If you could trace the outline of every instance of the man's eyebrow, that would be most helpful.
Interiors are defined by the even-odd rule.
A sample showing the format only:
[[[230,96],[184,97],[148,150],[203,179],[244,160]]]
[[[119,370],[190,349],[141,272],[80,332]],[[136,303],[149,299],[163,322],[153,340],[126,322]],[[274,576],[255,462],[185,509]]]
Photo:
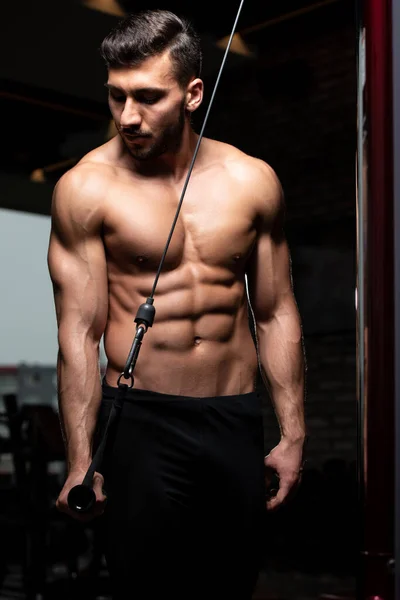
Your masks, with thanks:
[[[120,90],[121,89],[116,86],[112,84],[110,84],[107,82],[103,84],[105,85],[104,86],[108,89],[116,89]]]
[[[166,88],[158,87],[152,87],[148,87],[138,88],[133,90],[134,95],[135,94],[139,93],[164,93],[166,90]],[[116,86],[112,84],[106,83],[104,84],[107,89],[109,89],[121,91],[125,93],[122,89],[117,86]]]
[[[154,87],[148,86],[150,87],[145,87],[136,89],[135,88],[134,93],[164,93],[167,89],[168,88],[158,87]]]

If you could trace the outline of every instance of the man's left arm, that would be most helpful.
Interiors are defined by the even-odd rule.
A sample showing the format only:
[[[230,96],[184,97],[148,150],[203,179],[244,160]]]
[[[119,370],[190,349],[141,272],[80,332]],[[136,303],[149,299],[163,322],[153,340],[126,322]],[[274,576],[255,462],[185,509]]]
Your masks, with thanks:
[[[265,459],[267,482],[274,471],[279,478],[279,490],[276,496],[267,501],[267,508],[272,510],[287,500],[300,482],[306,433],[304,412],[305,390],[305,360],[301,320],[293,290],[290,255],[283,228],[285,207],[282,188],[272,169],[268,177],[268,189],[260,215],[258,238],[250,260],[247,275],[250,304],[254,315],[259,359],[262,377],[269,391],[280,428],[281,438],[279,443]]]

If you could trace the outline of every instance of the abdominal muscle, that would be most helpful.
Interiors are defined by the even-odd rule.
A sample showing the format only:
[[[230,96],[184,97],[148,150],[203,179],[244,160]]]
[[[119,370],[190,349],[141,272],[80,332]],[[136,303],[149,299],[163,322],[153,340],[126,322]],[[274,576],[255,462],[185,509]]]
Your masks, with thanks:
[[[145,333],[134,370],[134,388],[168,394],[200,397],[244,394],[253,391],[258,364],[255,346],[250,332],[244,283],[238,281],[232,286],[203,286],[199,284],[190,289],[180,290],[161,290],[159,297],[156,292],[154,304],[156,312],[154,325]],[[104,347],[108,361],[105,378],[108,384],[115,386],[124,367],[136,332],[135,318],[138,306],[146,300],[137,293],[137,299],[127,311],[126,290],[121,294],[121,285],[110,285],[109,317],[104,339]]]

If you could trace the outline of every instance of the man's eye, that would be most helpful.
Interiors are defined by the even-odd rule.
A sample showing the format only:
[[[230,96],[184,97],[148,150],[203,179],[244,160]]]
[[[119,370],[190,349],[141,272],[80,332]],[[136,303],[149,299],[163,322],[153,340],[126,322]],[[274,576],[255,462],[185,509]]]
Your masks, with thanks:
[[[141,100],[142,103],[147,104],[149,105],[154,104],[158,101],[159,97],[157,96],[151,96],[147,97],[142,97]]]
[[[125,101],[125,97],[121,95],[116,95],[111,93],[110,95],[112,99],[116,102],[123,102]]]

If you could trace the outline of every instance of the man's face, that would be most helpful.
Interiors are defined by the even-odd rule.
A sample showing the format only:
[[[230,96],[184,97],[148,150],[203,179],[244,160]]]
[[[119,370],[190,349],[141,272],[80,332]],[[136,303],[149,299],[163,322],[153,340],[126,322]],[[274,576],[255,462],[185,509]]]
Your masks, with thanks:
[[[185,91],[180,88],[172,73],[172,67],[168,53],[147,59],[138,66],[118,69],[110,69],[107,84],[109,91],[109,106],[118,131],[129,152],[135,159],[142,160],[155,158],[167,152],[175,152],[179,147],[181,142],[185,119]]]

